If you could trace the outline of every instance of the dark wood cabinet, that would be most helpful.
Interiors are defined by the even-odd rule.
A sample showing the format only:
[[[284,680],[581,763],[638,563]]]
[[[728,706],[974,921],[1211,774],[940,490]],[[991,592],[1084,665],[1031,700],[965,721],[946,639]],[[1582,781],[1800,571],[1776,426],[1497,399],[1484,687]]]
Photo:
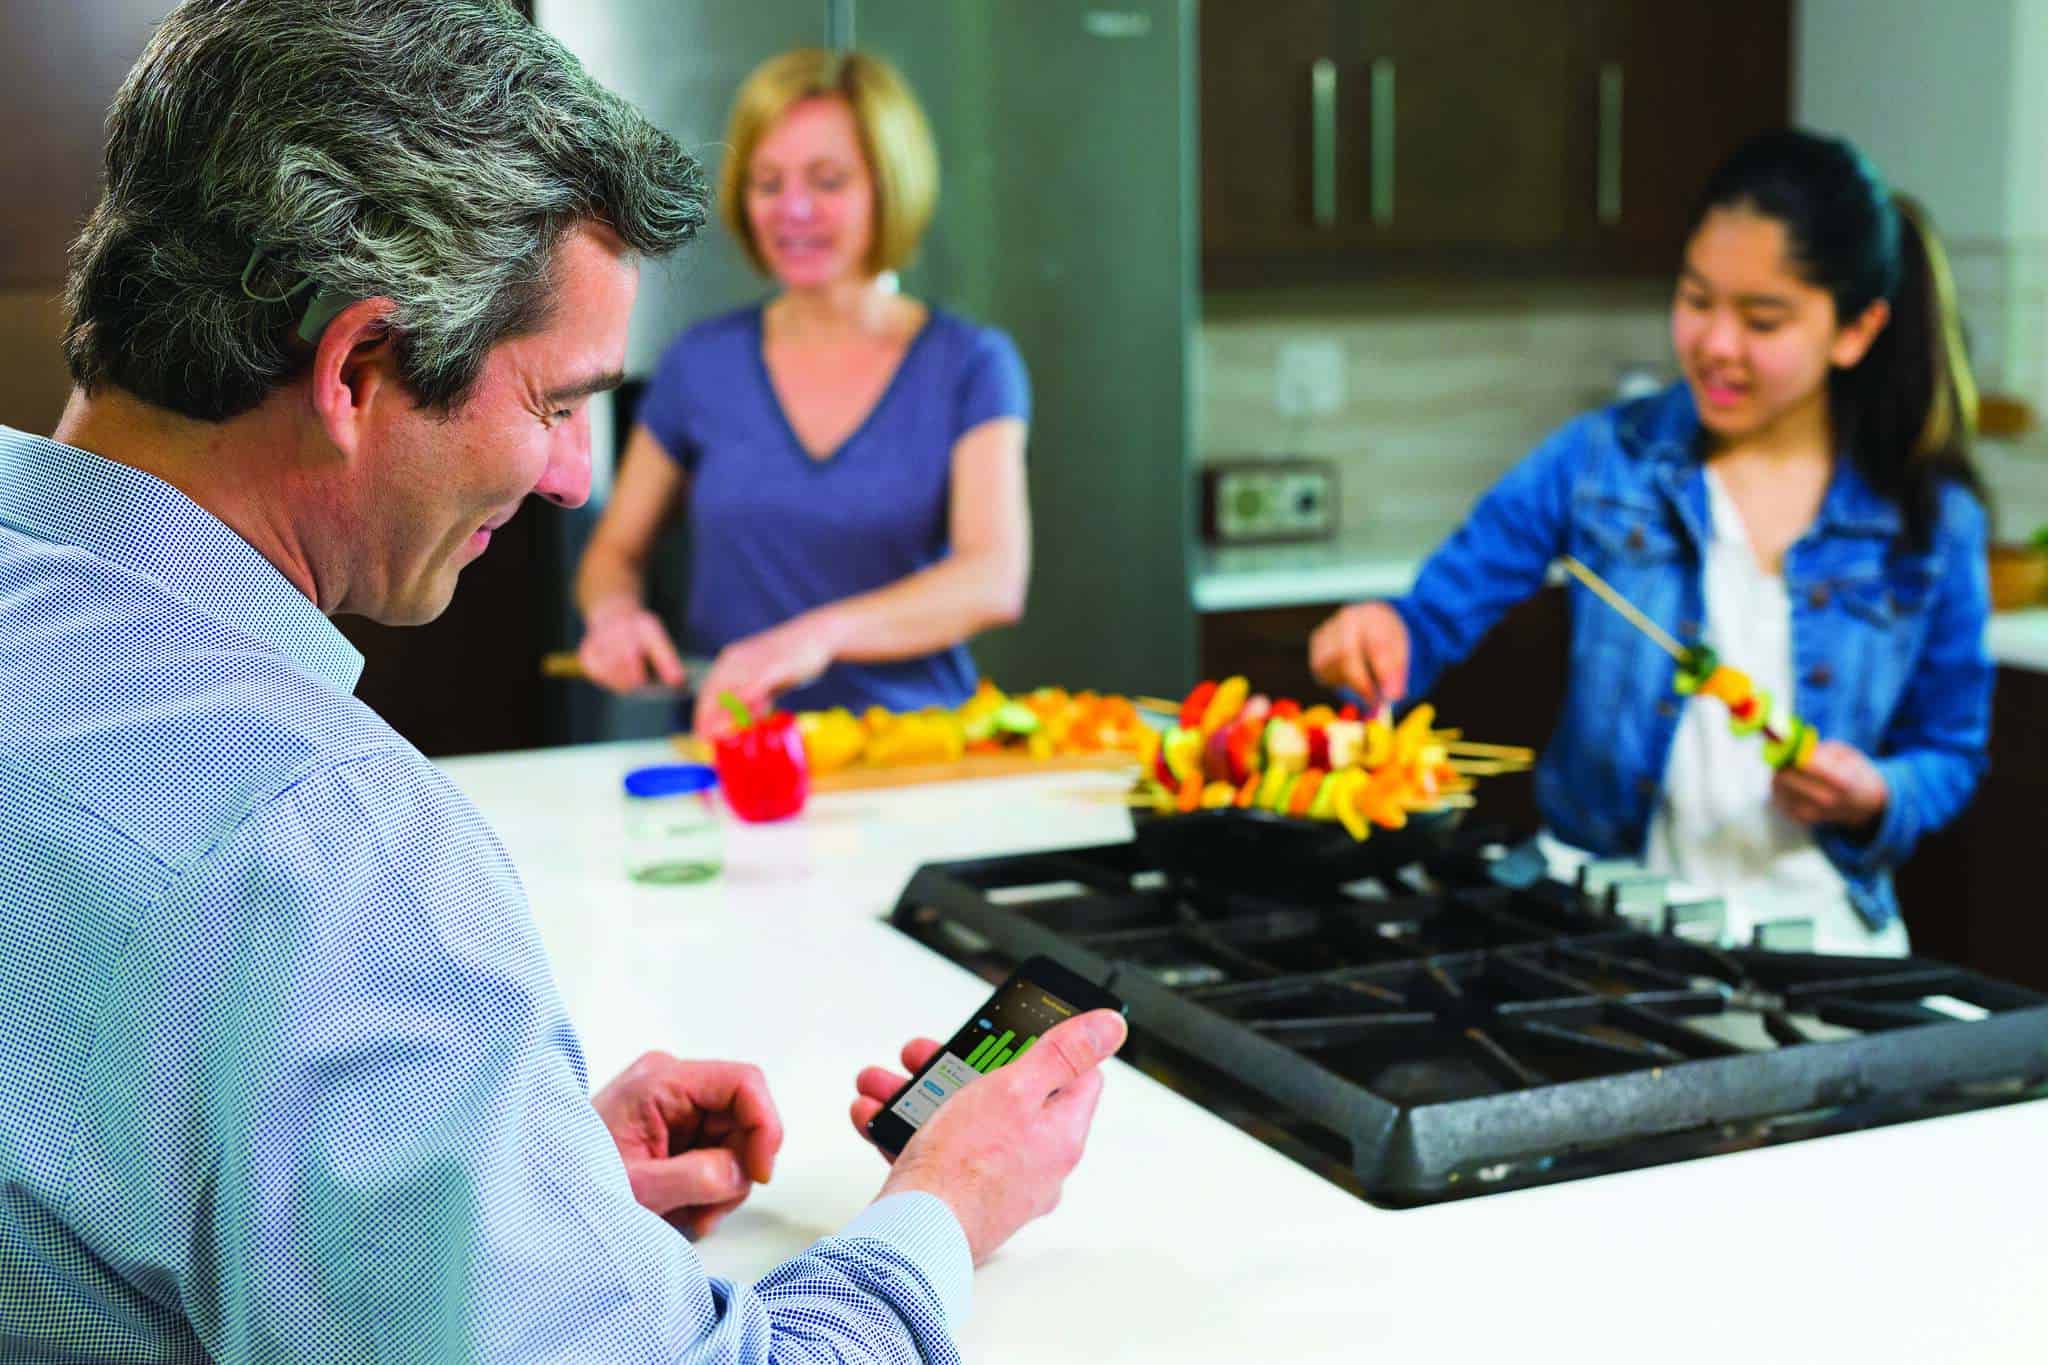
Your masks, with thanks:
[[[2002,667],[1997,674],[1989,768],[1973,802],[1953,825],[1926,839],[1899,874],[1900,899],[1918,952],[1978,968],[1995,976],[2048,992],[2048,879],[2044,879],[2042,849],[2048,841],[2048,672]]]
[[[1582,149],[1591,149],[1591,193],[1576,194],[1569,232],[1573,246],[1623,271],[1664,274],[1675,270],[1690,215],[1710,173],[1750,136],[1790,123],[1791,7],[1785,0],[1606,0],[1573,8],[1583,17],[1577,30],[1575,134]]]
[[[1976,969],[1998,978],[2048,992],[2048,884],[2041,851],[2048,828],[2048,672],[2002,667],[1997,674],[1989,770],[1972,804],[1951,826],[1925,839],[1897,875],[1900,900],[1916,953]],[[1548,741],[1562,702],[1567,660],[1568,610],[1562,589],[1548,589],[1509,612],[1462,663],[1446,671],[1430,695],[1445,723],[1458,726],[1471,738],[1541,747]],[[1263,691],[1309,701],[1329,699],[1307,671],[1309,633],[1342,604],[1324,603],[1207,614],[1199,619],[1199,655],[1203,677],[1244,673]],[[1490,778],[1480,784],[1474,818],[1491,820],[1516,833],[1533,832],[1539,824],[1529,776]]]
[[[1663,273],[1676,261],[1686,217],[1710,169],[1749,134],[1787,121],[1789,103],[1789,0],[1363,0],[1281,0],[1268,5],[1212,4],[1203,9],[1201,67],[1204,276],[1210,287],[1499,267],[1549,267],[1601,273]]]

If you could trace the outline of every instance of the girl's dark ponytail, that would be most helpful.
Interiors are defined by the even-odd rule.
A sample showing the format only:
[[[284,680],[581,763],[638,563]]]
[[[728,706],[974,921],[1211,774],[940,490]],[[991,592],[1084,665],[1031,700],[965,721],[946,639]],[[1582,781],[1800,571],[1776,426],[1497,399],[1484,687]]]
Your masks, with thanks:
[[[1783,224],[1797,270],[1833,297],[1839,322],[1848,323],[1881,298],[1888,302],[1890,318],[1857,366],[1830,377],[1830,406],[1838,440],[1873,487],[1900,506],[1907,542],[1924,549],[1932,542],[1942,484],[1956,480],[1982,500],[1984,493],[1972,460],[1977,403],[1946,256],[1924,210],[1906,195],[1892,195],[1871,165],[1848,143],[1794,129],[1762,134],[1739,149],[1711,178],[1694,214],[1693,231],[1716,208],[1747,208]]]
[[[1880,490],[1900,502],[1910,542],[1926,547],[1937,519],[1939,484],[1952,478],[1984,497],[1971,455],[1977,423],[1977,391],[1965,349],[1952,276],[1944,250],[1922,207],[1908,195],[1896,194],[1892,205],[1900,220],[1898,282],[1890,303],[1891,319],[1858,367],[1836,378],[1838,419],[1856,423],[1856,448],[1892,453],[1890,458],[1870,460],[1864,470]]]

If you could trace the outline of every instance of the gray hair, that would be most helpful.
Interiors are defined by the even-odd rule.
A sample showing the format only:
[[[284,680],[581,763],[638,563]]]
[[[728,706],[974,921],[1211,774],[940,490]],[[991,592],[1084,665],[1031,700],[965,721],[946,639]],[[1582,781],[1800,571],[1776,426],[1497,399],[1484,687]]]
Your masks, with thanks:
[[[706,219],[706,182],[696,161],[616,95],[596,83],[560,44],[499,0],[186,0],[163,23],[120,89],[108,118],[104,194],[72,247],[65,350],[72,377],[90,393],[108,384],[189,417],[216,422],[249,410],[308,366],[312,349],[295,334],[314,284],[322,298],[390,298],[399,373],[422,405],[451,411],[466,396],[493,345],[543,325],[552,297],[550,266],[560,235],[582,221],[603,222],[639,253],[660,256],[690,241]]]

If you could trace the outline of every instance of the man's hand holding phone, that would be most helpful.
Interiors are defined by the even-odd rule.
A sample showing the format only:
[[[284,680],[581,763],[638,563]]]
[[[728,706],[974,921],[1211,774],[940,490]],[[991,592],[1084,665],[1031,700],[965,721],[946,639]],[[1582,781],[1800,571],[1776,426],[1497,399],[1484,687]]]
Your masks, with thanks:
[[[964,1228],[975,1264],[980,1264],[1024,1224],[1056,1207],[1064,1179],[1080,1159],[1101,1091],[1100,1064],[1122,1047],[1128,1029],[1115,1009],[1094,1009],[1066,1020],[1047,1031],[1029,1051],[959,1090],[919,1127],[895,1161],[882,1195],[921,1189],[945,1200]],[[850,1117],[865,1138],[874,1119],[908,1083],[906,1077],[878,1067],[862,1071]],[[921,1073],[940,1049],[935,1041],[919,1038],[903,1048],[902,1059],[912,1076]]]

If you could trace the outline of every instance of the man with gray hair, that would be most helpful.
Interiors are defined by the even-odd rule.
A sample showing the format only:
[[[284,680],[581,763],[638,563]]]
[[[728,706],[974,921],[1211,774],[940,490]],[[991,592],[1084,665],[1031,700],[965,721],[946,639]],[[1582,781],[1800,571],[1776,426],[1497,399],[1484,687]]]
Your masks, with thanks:
[[[326,618],[427,622],[528,494],[575,507],[589,492],[587,399],[618,381],[638,259],[681,247],[705,219],[698,166],[497,0],[190,0],[168,17],[119,93],[108,123],[105,194],[74,247],[67,354],[77,387],[53,439],[0,429],[0,1227],[0,1356],[10,1360],[950,1360],[972,1265],[1053,1201],[1083,1142],[1121,1021],[1103,1011],[1064,1023],[1023,1061],[966,1089],[911,1142],[867,1212],[750,1288],[711,1280],[675,1224],[702,1236],[772,1173],[782,1128],[758,1070],[648,1054],[594,1097],[513,869],[478,813],[430,764],[350,695],[363,662]],[[874,1068],[858,1080],[856,1127],[898,1078]]]

